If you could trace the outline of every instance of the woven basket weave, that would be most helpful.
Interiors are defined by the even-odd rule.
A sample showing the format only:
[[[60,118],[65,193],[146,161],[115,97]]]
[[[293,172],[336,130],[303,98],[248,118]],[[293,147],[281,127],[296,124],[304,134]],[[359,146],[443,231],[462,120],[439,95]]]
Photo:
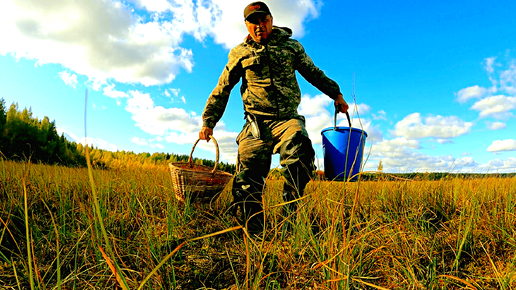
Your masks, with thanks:
[[[189,194],[190,198],[202,201],[211,200],[217,193],[221,192],[233,176],[229,173],[217,169],[219,161],[219,150],[217,142],[213,136],[209,136],[215,145],[216,151],[216,160],[213,168],[203,165],[193,164],[193,160],[192,155],[196,146],[200,139],[195,142],[191,151],[188,162],[175,162],[169,163],[173,184],[175,196],[179,201],[184,202]]]

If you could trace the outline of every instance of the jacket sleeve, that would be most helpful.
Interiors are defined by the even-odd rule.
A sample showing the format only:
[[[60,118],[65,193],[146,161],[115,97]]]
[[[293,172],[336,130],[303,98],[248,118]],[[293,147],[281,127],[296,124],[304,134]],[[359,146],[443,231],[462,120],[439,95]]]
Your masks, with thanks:
[[[296,40],[291,40],[295,42],[296,50],[296,57],[294,65],[296,70],[310,83],[319,90],[330,97],[330,98],[335,99],[337,95],[341,94],[339,86],[336,82],[325,75],[323,71],[316,66],[315,65],[310,57],[306,53],[303,46]]]
[[[210,128],[214,128],[219,120],[221,119],[227,105],[230,93],[234,86],[239,82],[242,75],[242,67],[240,59],[234,48],[229,54],[229,58],[224,70],[220,77],[217,85],[210,95],[207,101],[202,115],[203,125]]]

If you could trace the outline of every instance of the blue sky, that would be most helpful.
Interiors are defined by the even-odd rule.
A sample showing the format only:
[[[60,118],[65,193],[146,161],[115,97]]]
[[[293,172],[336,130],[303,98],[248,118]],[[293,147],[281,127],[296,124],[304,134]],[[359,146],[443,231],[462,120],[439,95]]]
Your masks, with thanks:
[[[441,171],[448,172],[516,172],[516,152],[516,1],[298,1],[266,1],[272,11],[274,25],[291,27],[317,66],[338,83],[345,98],[352,107],[354,126],[368,132],[365,170],[376,170],[380,161],[387,172]],[[105,0],[78,1],[60,0],[2,0],[0,5],[0,96],[8,104],[18,102],[20,108],[31,107],[35,117],[55,119],[59,131],[74,141],[84,142],[85,89],[90,92],[87,104],[87,141],[100,148],[115,151],[189,153],[202,124],[201,115],[206,101],[226,63],[229,49],[241,42],[247,34],[242,13],[249,1],[211,0],[198,1],[140,0],[115,1]],[[333,125],[332,101],[299,76],[303,99],[299,110],[307,119],[307,125],[318,159],[318,164],[322,169],[321,130]],[[220,143],[222,161],[234,163],[236,156],[235,139],[243,125],[243,108],[237,85],[232,93],[225,114],[213,133]],[[213,145],[202,142],[193,154],[197,157],[214,159]],[[345,117],[339,116],[339,125],[346,125]],[[276,156],[273,166],[279,164]]]

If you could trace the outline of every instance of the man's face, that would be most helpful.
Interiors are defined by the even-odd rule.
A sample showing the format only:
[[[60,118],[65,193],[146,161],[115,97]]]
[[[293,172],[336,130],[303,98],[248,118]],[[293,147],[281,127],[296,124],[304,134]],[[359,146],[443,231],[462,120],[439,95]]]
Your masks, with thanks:
[[[261,13],[255,13],[250,15],[245,22],[248,31],[253,40],[259,43],[263,42],[271,34],[272,30],[272,16]]]

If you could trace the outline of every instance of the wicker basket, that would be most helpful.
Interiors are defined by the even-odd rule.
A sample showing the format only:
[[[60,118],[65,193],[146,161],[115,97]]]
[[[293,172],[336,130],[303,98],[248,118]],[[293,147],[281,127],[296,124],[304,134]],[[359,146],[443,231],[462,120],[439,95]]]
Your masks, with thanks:
[[[217,170],[219,158],[219,150],[217,142],[213,136],[209,136],[215,145],[216,151],[216,160],[213,168],[202,165],[193,164],[192,154],[197,144],[201,139],[198,139],[194,144],[190,154],[188,162],[175,162],[169,163],[175,195],[179,201],[184,202],[187,197],[187,193],[189,193],[190,198],[202,201],[211,200],[217,193],[221,192],[233,176],[229,173],[219,170]]]

